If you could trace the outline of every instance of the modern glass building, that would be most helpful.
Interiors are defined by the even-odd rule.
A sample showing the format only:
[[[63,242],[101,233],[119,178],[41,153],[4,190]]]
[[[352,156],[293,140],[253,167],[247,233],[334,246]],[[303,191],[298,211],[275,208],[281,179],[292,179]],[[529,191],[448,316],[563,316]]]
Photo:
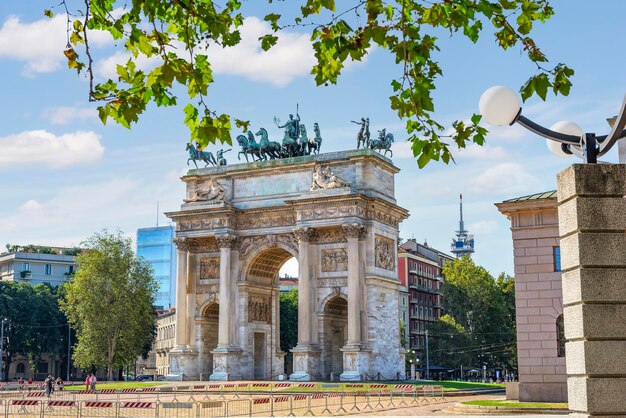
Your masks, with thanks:
[[[168,309],[175,304],[176,290],[176,250],[172,240],[175,236],[175,231],[173,226],[143,228],[137,229],[137,255],[147,260],[151,265],[154,270],[154,278],[159,282],[159,288],[155,300],[155,305],[157,309]]]

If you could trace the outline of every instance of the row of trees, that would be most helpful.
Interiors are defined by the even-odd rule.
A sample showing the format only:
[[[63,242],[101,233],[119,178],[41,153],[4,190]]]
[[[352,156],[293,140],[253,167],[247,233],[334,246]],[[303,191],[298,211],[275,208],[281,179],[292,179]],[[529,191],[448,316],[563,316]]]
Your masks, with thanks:
[[[467,257],[448,263],[443,270],[445,278],[443,285],[444,314],[439,321],[430,327],[430,362],[451,367],[481,367],[485,364],[492,367],[497,366],[507,368],[516,365],[516,339],[514,278],[503,274],[495,278],[484,268],[475,264],[471,258]]]
[[[154,296],[158,288],[149,264],[135,255],[131,241],[120,233],[113,234],[105,232],[94,235],[83,244],[84,248],[76,257],[78,269],[71,281],[59,287],[51,287],[48,283],[32,286],[26,283],[0,282],[0,318],[6,318],[4,363],[6,370],[19,354],[27,357],[32,370],[36,370],[37,365],[45,353],[50,360],[62,360],[62,369],[55,372],[62,375],[66,372],[68,341],[68,325],[72,328],[75,338],[68,343],[73,345],[72,359],[76,365],[84,369],[107,368],[107,379],[113,380],[114,371],[134,362],[139,354],[146,355],[154,339],[156,312],[154,308]]]
[[[64,295],[63,287],[52,287],[48,284],[40,284],[33,286],[23,283],[0,281],[0,318],[5,319],[4,334],[4,349],[3,354],[6,371],[18,355],[26,357],[32,370],[36,370],[39,362],[45,354],[52,360],[62,360],[63,369],[57,370],[57,374],[63,374],[67,363],[68,331],[67,320],[59,308],[58,302]]]

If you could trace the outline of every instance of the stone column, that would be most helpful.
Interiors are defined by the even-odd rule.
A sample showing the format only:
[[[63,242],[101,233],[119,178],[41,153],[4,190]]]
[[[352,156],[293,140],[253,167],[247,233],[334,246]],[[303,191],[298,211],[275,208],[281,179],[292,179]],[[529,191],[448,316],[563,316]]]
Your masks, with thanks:
[[[626,296],[626,202],[626,165],[576,164],[558,174],[559,221],[563,276],[563,295],[569,408],[573,416],[582,417],[599,416],[626,417],[626,403],[623,398],[626,391]]]
[[[187,256],[188,252],[187,243],[184,238],[175,238],[174,242],[177,247],[177,256],[178,264],[177,268],[176,301],[176,311],[175,346],[173,350],[179,351],[183,351],[187,350],[186,331],[188,322],[187,313]]]
[[[190,351],[198,351],[195,342],[195,309],[196,311],[195,277],[194,273],[195,269],[194,256],[192,252],[194,250],[192,246],[189,246],[187,253],[187,260],[186,265],[187,269],[186,278],[187,315],[187,325],[185,339],[185,343]]]
[[[362,340],[361,335],[361,316],[362,286],[360,262],[359,239],[366,231],[366,226],[356,224],[343,225],[343,231],[348,243],[347,253],[348,257],[348,284],[348,338],[347,345],[340,350],[343,352],[344,371],[339,378],[343,381],[356,381],[361,380],[363,373],[367,372],[369,365],[367,361],[369,358],[369,353],[361,351]]]
[[[193,317],[189,318],[187,304],[187,284],[189,251],[187,239],[182,238],[174,238],[178,251],[177,289],[176,306],[175,346],[169,353],[170,374],[183,375],[188,379],[194,380],[198,378],[197,360],[198,356],[197,352],[190,350],[189,343],[189,325],[192,321]]]
[[[307,381],[311,380],[311,375],[316,373],[319,360],[319,349],[311,344],[311,324],[313,319],[311,315],[311,307],[314,302],[313,287],[312,283],[310,259],[310,242],[314,236],[315,231],[311,228],[300,228],[293,231],[299,243],[299,249],[298,258],[299,266],[298,289],[298,342],[296,347],[291,350],[293,354],[293,368],[294,372],[290,375],[290,380],[301,381]]]
[[[343,225],[344,234],[348,243],[347,253],[348,257],[348,268],[347,272],[348,278],[348,339],[346,348],[360,348],[361,342],[361,296],[360,275],[359,236],[364,232],[365,228],[363,225],[355,224]]]
[[[237,242],[237,236],[230,234],[216,235],[220,250],[219,305],[218,344],[213,352],[214,366],[210,380],[230,380],[239,378],[240,373],[237,366],[240,350],[232,344],[231,325],[231,321],[233,318],[233,299],[231,270],[231,253]]]

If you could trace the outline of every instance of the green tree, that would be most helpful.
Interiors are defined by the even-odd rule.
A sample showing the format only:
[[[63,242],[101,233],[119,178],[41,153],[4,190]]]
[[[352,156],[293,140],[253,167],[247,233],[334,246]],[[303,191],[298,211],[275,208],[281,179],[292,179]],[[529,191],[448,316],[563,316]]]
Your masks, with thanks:
[[[287,293],[280,293],[280,346],[282,351],[286,352],[296,346],[298,341],[298,289],[293,288]]]
[[[438,343],[438,348],[443,364],[458,363],[457,359],[461,359],[467,365],[469,360],[475,365],[485,364],[506,366],[514,363],[516,350],[515,345],[515,320],[514,279],[503,274],[496,281],[484,267],[476,265],[469,256],[449,263],[442,269],[445,280],[443,286],[443,297],[446,315],[442,317],[439,323],[430,328],[434,345]]]
[[[120,233],[112,234],[105,231],[94,235],[85,242],[83,251],[76,257],[78,269],[72,281],[67,284],[65,297],[60,306],[77,332],[78,341],[73,354],[74,361],[83,368],[96,367],[107,367],[107,379],[112,380],[114,369],[122,367],[140,354],[147,343],[153,339],[153,327],[155,318],[154,295],[158,287],[151,268],[146,261],[137,257],[132,250],[131,240]]]
[[[276,44],[280,30],[297,27],[309,31],[317,62],[311,70],[317,85],[336,84],[346,61],[363,59],[374,46],[388,51],[394,58],[399,70],[390,79],[391,88],[390,105],[404,121],[419,167],[434,159],[448,163],[452,158],[450,142],[463,149],[469,141],[482,145],[486,130],[479,126],[480,116],[475,114],[469,122],[455,121],[451,135],[444,134],[446,127],[433,118],[435,107],[433,93],[444,72],[435,58],[440,49],[438,36],[462,36],[475,43],[483,33],[494,36],[496,44],[504,50],[517,46],[538,69],[520,89],[524,100],[536,93],[544,100],[549,89],[556,94],[568,94],[573,70],[562,64],[549,68],[547,58],[530,35],[536,23],[548,20],[555,13],[548,0],[390,0],[362,0],[341,3],[338,9],[335,0],[307,0],[296,3],[268,0],[257,6],[266,8],[265,18],[272,30],[258,38],[261,48],[266,51]],[[90,100],[100,102],[99,115],[104,124],[109,118],[129,128],[151,103],[161,106],[177,106],[180,95],[185,104],[182,118],[190,131],[190,137],[203,145],[217,141],[231,143],[231,115],[218,112],[218,104],[208,101],[209,89],[214,79],[207,48],[236,46],[241,40],[240,28],[244,20],[243,0],[230,0],[218,3],[211,0],[134,0],[127,2],[112,0],[83,0],[76,10],[70,8],[66,0],[62,0],[58,7],[68,14],[68,45],[65,51],[69,67],[87,75]],[[92,30],[102,30],[111,34],[119,48],[133,56],[117,68],[117,79],[98,83],[94,81],[94,56],[90,48],[89,36]],[[149,59],[155,65],[150,69],[139,68],[136,62]],[[248,122],[235,118],[235,126],[246,130]],[[54,10],[45,10],[44,14],[52,18]]]

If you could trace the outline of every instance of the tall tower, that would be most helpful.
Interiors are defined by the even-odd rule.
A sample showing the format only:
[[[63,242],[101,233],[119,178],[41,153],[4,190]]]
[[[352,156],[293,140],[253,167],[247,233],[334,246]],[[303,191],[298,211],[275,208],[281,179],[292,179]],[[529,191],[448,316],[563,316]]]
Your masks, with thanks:
[[[456,238],[453,239],[451,246],[451,251],[458,259],[466,255],[470,254],[474,252],[474,237],[465,230],[464,225],[463,217],[462,198],[462,193],[460,196],[460,215],[459,230],[456,231]]]

